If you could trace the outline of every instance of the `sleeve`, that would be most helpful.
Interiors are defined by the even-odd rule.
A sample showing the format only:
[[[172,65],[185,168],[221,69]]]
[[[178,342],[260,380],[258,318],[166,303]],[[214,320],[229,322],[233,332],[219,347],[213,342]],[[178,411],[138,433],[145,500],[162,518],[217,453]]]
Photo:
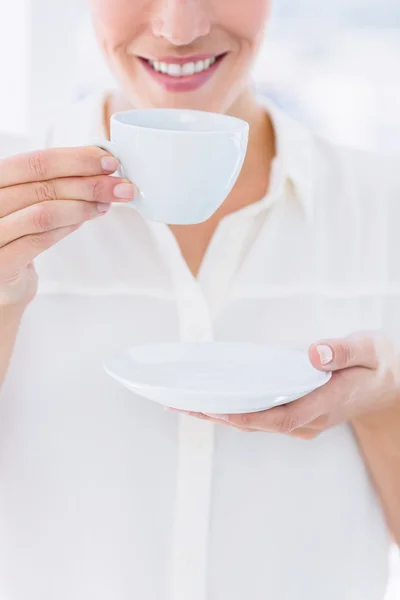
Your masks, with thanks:
[[[382,265],[384,286],[382,306],[383,316],[383,330],[393,341],[400,352],[400,156],[386,159],[379,187],[384,191],[379,194],[377,201],[381,204],[384,215],[385,233],[383,244],[384,248],[384,264]]]

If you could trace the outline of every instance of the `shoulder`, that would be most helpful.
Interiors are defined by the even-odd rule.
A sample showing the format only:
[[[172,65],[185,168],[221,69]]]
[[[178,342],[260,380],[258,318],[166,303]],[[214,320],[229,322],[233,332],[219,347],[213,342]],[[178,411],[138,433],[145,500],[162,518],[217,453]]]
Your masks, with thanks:
[[[362,209],[366,213],[375,208],[392,207],[394,211],[399,200],[400,190],[400,156],[386,155],[354,148],[337,145],[312,131],[288,115],[266,98],[260,99],[271,115],[277,137],[277,150],[286,165],[286,170],[290,178],[295,182],[307,204],[311,206],[314,213],[324,214],[339,217]]]
[[[93,137],[104,137],[104,107],[108,92],[103,92],[92,94],[72,104],[58,115],[53,124],[48,131],[47,136],[47,147],[65,146],[74,146],[87,145]]]
[[[398,248],[398,234],[400,223],[400,156],[388,155],[337,145],[297,123],[287,119],[285,115],[278,123],[277,132],[281,134],[282,156],[289,166],[291,180],[295,185],[297,199],[301,199],[307,215],[306,229],[310,246],[317,260],[326,267],[326,276],[330,281],[342,285],[343,281],[350,282],[354,285],[381,282],[400,284],[400,264]]]
[[[312,133],[311,137],[313,164],[312,170],[315,187],[315,195],[314,199],[316,210],[333,211],[347,214],[352,211],[361,210],[365,212],[377,210],[383,211],[387,209],[396,210],[400,199],[400,155],[387,155],[336,145]]]
[[[312,173],[313,187],[313,209],[317,224],[323,225],[328,236],[340,235],[342,238],[346,232],[361,243],[372,246],[380,242],[383,236],[386,240],[398,238],[394,228],[398,229],[400,221],[400,156],[382,154],[335,145],[316,135],[312,135],[313,159]]]
[[[356,281],[361,277],[380,279],[385,278],[387,284],[400,283],[400,264],[398,248],[398,242],[400,222],[400,156],[386,156],[371,152],[339,147],[314,137],[315,157],[313,207],[314,215],[313,222],[317,231],[323,235],[325,251],[331,256],[332,252],[336,255],[337,265],[341,270],[352,273],[351,277]]]
[[[400,283],[400,264],[398,246],[400,219],[400,156],[386,155],[334,145],[325,140],[313,135],[312,140],[314,162],[312,171],[313,175],[312,225],[319,242],[318,249],[329,267],[329,277],[334,279],[334,272],[340,281],[344,278],[356,285],[381,285],[384,289]]]

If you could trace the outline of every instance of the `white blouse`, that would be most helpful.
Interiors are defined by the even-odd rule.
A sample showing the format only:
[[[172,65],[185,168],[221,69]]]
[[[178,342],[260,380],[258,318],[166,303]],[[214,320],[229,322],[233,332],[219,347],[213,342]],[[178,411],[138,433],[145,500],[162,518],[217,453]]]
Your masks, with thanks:
[[[277,132],[278,148],[270,191],[263,201],[223,218],[209,246],[197,280],[192,277],[168,226],[147,222],[130,206],[114,206],[106,216],[89,223],[37,260],[40,283],[39,295],[26,311],[0,404],[0,600],[378,600],[385,594],[389,537],[382,512],[349,425],[333,428],[311,443],[277,434],[250,434],[165,412],[162,408],[127,391],[102,371],[102,359],[119,348],[143,342],[190,340],[248,341],[277,343],[304,350],[319,337],[342,336],[360,329],[383,329],[400,343],[400,262],[399,257],[400,161],[333,147],[267,104]],[[92,136],[103,136],[102,96],[84,100],[65,114],[54,131],[53,145],[85,145]]]

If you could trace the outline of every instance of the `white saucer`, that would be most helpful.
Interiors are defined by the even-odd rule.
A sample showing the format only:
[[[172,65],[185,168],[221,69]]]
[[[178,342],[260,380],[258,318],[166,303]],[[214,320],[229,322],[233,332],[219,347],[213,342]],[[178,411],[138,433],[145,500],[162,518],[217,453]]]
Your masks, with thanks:
[[[236,414],[261,411],[296,400],[328,382],[332,374],[318,371],[312,367],[307,355],[299,352],[262,344],[208,342],[197,343],[146,344],[124,350],[104,362],[105,371],[124,386],[139,395],[167,406],[182,410],[216,414]]]

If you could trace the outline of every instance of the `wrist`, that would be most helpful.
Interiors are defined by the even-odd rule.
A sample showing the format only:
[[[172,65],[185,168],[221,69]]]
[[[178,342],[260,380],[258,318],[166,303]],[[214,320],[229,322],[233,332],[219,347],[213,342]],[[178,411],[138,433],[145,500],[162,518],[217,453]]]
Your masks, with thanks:
[[[355,428],[365,432],[376,433],[379,431],[385,431],[392,428],[393,426],[400,427],[400,393],[397,393],[393,403],[380,410],[378,409],[363,415],[361,415],[355,419],[352,423]],[[399,436],[400,434],[400,428],[399,430]]]
[[[5,294],[0,288],[0,313],[17,314],[21,313],[22,314],[33,299],[33,297],[27,298],[22,295],[11,295]]]
[[[8,303],[0,301],[0,322],[15,321],[21,319],[29,303],[25,301],[15,302],[8,302]]]
[[[33,267],[34,266],[29,266],[21,276],[12,281],[6,283],[0,284],[0,308],[10,307],[10,310],[20,311],[24,311],[29,304],[36,296],[38,283],[37,275]]]
[[[0,305],[0,390],[5,379],[10,361],[17,336],[23,317],[26,306],[26,302],[21,302],[17,303],[9,303]]]

